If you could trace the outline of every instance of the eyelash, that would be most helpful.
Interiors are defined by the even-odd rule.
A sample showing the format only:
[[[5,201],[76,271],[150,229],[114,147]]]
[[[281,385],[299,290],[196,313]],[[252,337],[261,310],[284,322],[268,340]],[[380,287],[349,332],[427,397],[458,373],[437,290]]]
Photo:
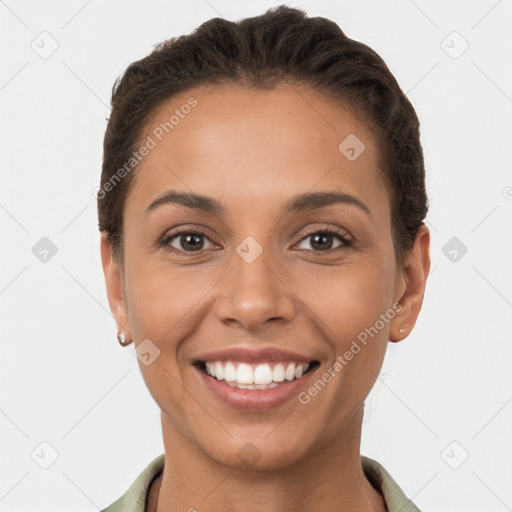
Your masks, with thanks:
[[[207,233],[200,228],[196,227],[193,229],[183,229],[163,237],[158,245],[175,252],[189,256],[200,254],[207,249],[202,249],[198,251],[184,251],[176,248],[169,245],[170,241],[184,234],[195,235],[201,235],[209,239]],[[334,228],[327,227],[325,228],[315,229],[306,233],[304,237],[302,237],[299,243],[311,236],[317,234],[324,234],[333,235],[339,239],[343,244],[343,246],[329,249],[325,251],[319,251],[311,250],[317,254],[326,253],[331,253],[336,250],[350,247],[352,245],[352,241],[346,238],[343,232]]]

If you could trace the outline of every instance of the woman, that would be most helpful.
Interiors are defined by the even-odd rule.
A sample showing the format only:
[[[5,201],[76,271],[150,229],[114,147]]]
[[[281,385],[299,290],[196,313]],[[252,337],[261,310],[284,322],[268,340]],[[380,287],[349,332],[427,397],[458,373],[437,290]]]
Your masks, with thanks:
[[[203,24],[191,34],[160,43],[150,55],[130,65],[113,89],[112,110],[105,136],[104,158],[98,204],[102,259],[109,302],[123,346],[134,343],[144,381],[161,410],[164,450],[107,511],[322,511],[418,511],[381,464],[359,454],[364,401],[378,377],[388,341],[397,342],[408,336],[419,315],[430,265],[429,232],[423,221],[428,209],[418,118],[383,60],[370,48],[346,37],[336,24],[324,18],[308,18],[303,11],[282,6],[236,23],[217,18]]]

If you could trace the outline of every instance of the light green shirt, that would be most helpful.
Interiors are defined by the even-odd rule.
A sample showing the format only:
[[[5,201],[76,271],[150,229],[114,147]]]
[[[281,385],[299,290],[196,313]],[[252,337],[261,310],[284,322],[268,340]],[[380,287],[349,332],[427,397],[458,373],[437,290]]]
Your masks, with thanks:
[[[364,456],[361,456],[362,467],[365,475],[370,482],[383,496],[389,512],[421,512],[406,496],[384,467],[374,460]],[[150,463],[137,478],[125,494],[101,512],[146,512],[146,504],[150,488],[153,481],[160,475],[163,470],[165,461],[165,454],[161,454]]]

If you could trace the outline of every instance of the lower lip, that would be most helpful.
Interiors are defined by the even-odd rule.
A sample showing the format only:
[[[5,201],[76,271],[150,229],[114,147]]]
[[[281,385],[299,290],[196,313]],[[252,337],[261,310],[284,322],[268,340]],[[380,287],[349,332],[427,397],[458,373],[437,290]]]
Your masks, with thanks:
[[[312,369],[301,377],[292,381],[286,381],[278,386],[273,388],[252,390],[233,387],[208,375],[200,369],[195,367],[199,373],[202,380],[215,397],[231,407],[238,409],[249,410],[259,410],[271,408],[281,405],[300,393],[301,389],[309,382],[310,375],[314,374],[317,368]]]

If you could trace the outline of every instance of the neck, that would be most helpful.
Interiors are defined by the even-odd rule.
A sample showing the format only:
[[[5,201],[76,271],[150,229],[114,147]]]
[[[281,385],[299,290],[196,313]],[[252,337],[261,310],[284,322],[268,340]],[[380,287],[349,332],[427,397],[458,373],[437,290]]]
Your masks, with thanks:
[[[339,434],[324,446],[293,464],[288,466],[269,470],[243,469],[231,467],[213,460],[178,432],[167,416],[162,413],[162,424],[166,462],[163,473],[153,484],[149,496],[147,512],[174,512],[180,510],[210,512],[225,510],[236,512],[258,512],[263,509],[267,512],[290,512],[298,510],[321,510],[325,512],[340,512],[352,510],[363,512],[386,512],[386,506],[382,497],[367,480],[362,470],[360,459],[360,437],[362,422],[362,406]]]

